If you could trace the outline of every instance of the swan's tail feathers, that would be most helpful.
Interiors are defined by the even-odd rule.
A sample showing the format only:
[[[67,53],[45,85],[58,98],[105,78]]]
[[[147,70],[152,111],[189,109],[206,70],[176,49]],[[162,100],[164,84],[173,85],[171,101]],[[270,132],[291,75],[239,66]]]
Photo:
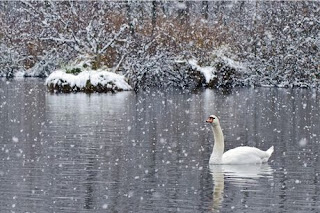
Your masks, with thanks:
[[[270,157],[274,151],[274,146],[271,146],[266,152],[269,156]]]

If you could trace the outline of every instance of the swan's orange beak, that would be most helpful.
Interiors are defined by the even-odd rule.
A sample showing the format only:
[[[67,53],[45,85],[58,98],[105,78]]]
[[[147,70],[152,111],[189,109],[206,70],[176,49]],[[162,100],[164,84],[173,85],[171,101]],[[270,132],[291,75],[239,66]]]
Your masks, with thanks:
[[[213,118],[209,117],[206,121],[208,123],[212,123],[213,122]]]

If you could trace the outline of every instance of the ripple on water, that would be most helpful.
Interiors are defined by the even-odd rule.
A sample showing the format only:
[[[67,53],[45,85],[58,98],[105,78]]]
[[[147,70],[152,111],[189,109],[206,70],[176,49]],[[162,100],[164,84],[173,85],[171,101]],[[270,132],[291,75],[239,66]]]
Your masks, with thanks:
[[[320,129],[319,104],[309,90],[252,88],[236,90],[227,94],[214,90],[207,90],[190,93],[182,93],[178,91],[160,92],[153,91],[136,93],[128,92],[112,94],[47,94],[41,79],[28,81],[13,81],[9,84],[0,80],[0,188],[0,209],[5,212],[90,212],[94,211],[115,212],[309,212],[319,212],[319,142],[318,133]],[[226,150],[241,145],[250,145],[265,149],[274,144],[275,150],[268,164],[249,166],[222,166],[215,168],[209,167],[208,162],[212,148],[213,140],[211,132],[203,120],[210,114],[219,114],[226,137]]]

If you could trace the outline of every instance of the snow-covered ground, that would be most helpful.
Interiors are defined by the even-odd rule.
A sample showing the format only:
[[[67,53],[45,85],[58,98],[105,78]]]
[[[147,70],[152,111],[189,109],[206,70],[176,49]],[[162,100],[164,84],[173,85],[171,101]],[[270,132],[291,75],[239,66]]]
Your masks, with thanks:
[[[90,88],[92,91],[96,91],[105,92],[110,91],[114,92],[115,91],[132,90],[132,88],[127,82],[124,76],[114,73],[106,71],[99,70],[95,71],[84,71],[76,75],[67,73],[63,70],[57,70],[50,74],[45,83],[50,89],[55,90],[59,90],[63,88],[67,88],[67,92],[76,91],[86,91]]]

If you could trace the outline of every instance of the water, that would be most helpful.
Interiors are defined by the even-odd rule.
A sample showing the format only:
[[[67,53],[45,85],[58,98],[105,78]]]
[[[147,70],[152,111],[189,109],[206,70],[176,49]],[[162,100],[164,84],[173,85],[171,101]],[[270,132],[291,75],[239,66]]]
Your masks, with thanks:
[[[174,212],[320,212],[319,153],[320,109],[318,92],[302,89],[248,88],[235,90],[230,93],[212,90],[182,93],[178,91],[158,92],[124,92],[113,94],[51,94],[47,92],[42,80],[27,79],[10,81],[0,80],[0,212]],[[268,164],[259,166],[209,166],[208,162],[212,148],[213,140],[211,128],[204,122],[210,113],[218,115],[225,135],[227,149],[242,145],[255,146],[265,150],[274,144],[275,151]]]

